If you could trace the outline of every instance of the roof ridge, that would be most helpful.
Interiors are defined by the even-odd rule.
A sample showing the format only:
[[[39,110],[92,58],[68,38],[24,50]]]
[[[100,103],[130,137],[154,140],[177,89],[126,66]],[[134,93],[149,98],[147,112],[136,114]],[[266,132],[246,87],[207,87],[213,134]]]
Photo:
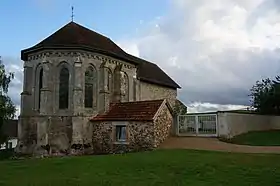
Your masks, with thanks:
[[[153,121],[155,115],[163,104],[164,103],[166,102],[166,99],[159,99],[157,100],[147,100],[143,101],[127,102],[123,102],[115,103],[110,105],[110,109],[108,109],[108,111],[103,114],[99,114],[95,116],[90,119],[92,121]]]
[[[70,24],[71,24],[71,23],[83,28],[84,29],[85,29],[90,32],[94,32],[94,33],[107,39],[111,41],[112,40],[108,37],[93,30],[87,27],[77,23],[73,21],[73,22],[68,23],[67,25]]]
[[[35,47],[38,46],[51,36],[56,33],[60,31],[71,23],[70,21],[69,23],[61,27],[57,30],[52,32],[52,33],[45,37],[44,36],[44,40],[43,38],[39,43],[35,44],[34,48]]]
[[[136,101],[122,102],[114,103],[117,104],[127,104],[140,103],[155,102],[163,101],[166,99],[156,99],[154,100],[140,100]]]

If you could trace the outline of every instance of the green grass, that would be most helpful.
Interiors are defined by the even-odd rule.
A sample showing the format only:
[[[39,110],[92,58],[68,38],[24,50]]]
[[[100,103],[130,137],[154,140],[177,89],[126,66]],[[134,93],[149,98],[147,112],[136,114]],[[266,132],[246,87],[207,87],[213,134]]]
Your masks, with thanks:
[[[272,130],[270,131],[258,131],[250,132],[236,136],[228,141],[226,142],[243,145],[260,146],[280,146],[280,130]]]
[[[72,157],[41,159],[35,159],[11,161],[0,161],[0,185],[6,185],[23,186],[27,185],[50,186],[83,186],[94,185],[98,186],[107,185],[122,185],[133,186],[164,185],[168,186],[187,185],[196,186],[219,185],[223,186],[264,185],[268,186],[280,184],[280,156],[269,154],[265,155],[259,154],[239,154],[216,152],[185,150],[158,150],[158,151],[138,153],[134,153],[122,155],[94,156]]]

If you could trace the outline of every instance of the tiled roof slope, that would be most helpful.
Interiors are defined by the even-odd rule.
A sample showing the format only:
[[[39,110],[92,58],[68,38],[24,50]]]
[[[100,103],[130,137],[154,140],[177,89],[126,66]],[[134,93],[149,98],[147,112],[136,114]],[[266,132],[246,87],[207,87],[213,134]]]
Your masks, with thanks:
[[[174,81],[159,67],[155,64],[147,61],[143,59],[128,54],[131,59],[138,62],[139,64],[137,73],[137,77],[141,80],[144,81],[151,83],[157,84],[173,88],[182,88]]]
[[[111,104],[108,112],[107,113],[98,115],[92,118],[91,121],[153,121],[153,119],[158,110],[162,104],[164,100],[152,100],[150,101],[143,101],[129,102],[117,103]]]
[[[74,22],[71,22],[66,25],[39,43],[32,47],[21,51],[21,59],[25,61],[30,53],[45,49],[79,49],[96,52],[120,59],[129,62],[138,66],[137,77],[141,80],[160,85],[172,88],[180,88],[180,86],[175,82],[163,71],[156,65],[152,63],[142,59],[136,57],[129,54],[124,51],[116,44],[109,38],[89,29],[82,26]]]

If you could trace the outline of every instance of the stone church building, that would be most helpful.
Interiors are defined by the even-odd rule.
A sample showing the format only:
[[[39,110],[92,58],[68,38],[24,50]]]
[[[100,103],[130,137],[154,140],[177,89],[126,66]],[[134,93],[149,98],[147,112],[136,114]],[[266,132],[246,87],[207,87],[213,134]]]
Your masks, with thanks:
[[[165,138],[173,132],[173,124],[174,110],[177,100],[177,90],[181,87],[155,64],[131,55],[125,52],[110,39],[74,22],[70,22],[48,37],[34,46],[21,51],[21,58],[24,62],[24,76],[23,91],[21,95],[21,113],[19,117],[18,136],[19,142],[16,150],[21,153],[36,154],[87,154],[94,153],[98,154],[134,151],[156,148]]]

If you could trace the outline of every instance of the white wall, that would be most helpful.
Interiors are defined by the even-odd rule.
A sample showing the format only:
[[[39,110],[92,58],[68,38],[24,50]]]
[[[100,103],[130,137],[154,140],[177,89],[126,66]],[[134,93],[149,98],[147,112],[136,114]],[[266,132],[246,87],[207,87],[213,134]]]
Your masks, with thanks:
[[[272,128],[275,129],[280,130],[280,116],[274,116],[272,117],[271,118],[270,123]]]
[[[267,130],[280,129],[280,116],[268,116],[253,114],[247,114],[228,112],[218,112],[218,136],[221,137],[231,138],[237,135],[251,131],[258,131]]]
[[[11,139],[7,141],[12,143],[12,148],[15,148],[17,144],[18,140],[19,139]],[[2,150],[6,149],[6,143],[0,145],[0,150]]]

